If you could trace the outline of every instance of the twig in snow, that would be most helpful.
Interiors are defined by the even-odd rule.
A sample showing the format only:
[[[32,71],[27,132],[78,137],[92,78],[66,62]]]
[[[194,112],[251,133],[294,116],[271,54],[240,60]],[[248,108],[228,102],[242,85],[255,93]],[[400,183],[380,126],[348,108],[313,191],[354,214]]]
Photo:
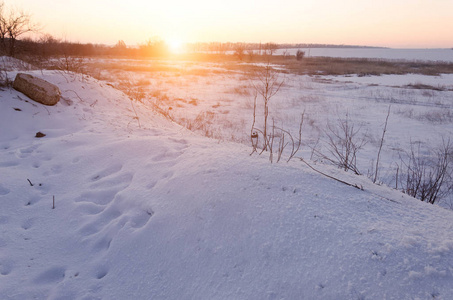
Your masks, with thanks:
[[[361,185],[360,187],[356,184],[352,184],[334,177],[324,173],[316,169],[305,161],[303,158],[300,158],[300,160],[304,163],[310,168],[314,171],[318,173],[331,179],[335,180],[339,182],[347,185],[358,189],[363,190],[363,188]]]

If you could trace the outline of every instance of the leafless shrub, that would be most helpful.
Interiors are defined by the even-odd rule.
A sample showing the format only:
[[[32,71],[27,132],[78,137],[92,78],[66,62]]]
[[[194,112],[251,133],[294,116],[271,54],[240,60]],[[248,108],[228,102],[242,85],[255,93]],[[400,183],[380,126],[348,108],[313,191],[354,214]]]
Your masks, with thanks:
[[[354,124],[350,121],[348,116],[343,120],[339,119],[336,125],[329,124],[325,133],[327,137],[327,150],[330,155],[325,155],[320,152],[316,152],[320,157],[328,161],[334,165],[346,171],[350,170],[359,176],[361,173],[357,166],[357,154],[359,151],[366,143],[365,139],[359,135],[361,127],[356,128]]]
[[[251,96],[252,94],[249,88],[251,88],[247,85],[238,85],[226,91],[228,93],[230,93],[242,96]]]
[[[83,73],[85,65],[85,59],[82,57],[75,57],[70,55],[64,54],[57,62],[57,66],[58,70],[68,73],[72,72],[75,73]]]
[[[135,115],[136,116],[132,118],[137,120],[139,128],[141,128],[140,120],[134,105],[134,101],[141,102],[143,103],[143,99],[146,97],[146,93],[144,92],[143,87],[137,85],[137,84],[133,83],[130,81],[122,81],[120,84],[121,89],[128,95],[131,102],[131,106]]]
[[[13,81],[9,79],[8,73],[6,70],[6,69],[1,66],[0,67],[0,88],[7,88],[12,87]]]
[[[420,200],[426,202],[434,204],[453,192],[453,181],[452,179],[453,171],[452,167],[453,163],[452,157],[453,153],[453,147],[449,140],[443,141],[442,145],[431,151],[426,155],[421,154],[420,143],[416,149],[414,143],[411,143],[411,150],[407,154],[405,159],[401,158],[401,167],[405,172],[398,177],[401,182],[401,188],[403,192]]]
[[[149,96],[155,98],[157,101],[162,102],[166,102],[169,100],[169,96],[163,90],[159,89],[153,89],[149,92]]]
[[[305,55],[305,52],[300,50],[299,49],[296,53],[296,59],[297,61],[301,61]]]
[[[254,126],[255,126],[256,113],[256,100],[258,95],[260,95],[263,101],[263,106],[264,110],[263,117],[263,128],[259,130],[262,134],[263,138],[263,151],[269,150],[269,146],[273,146],[270,143],[270,137],[268,133],[268,127],[269,105],[270,100],[276,95],[284,83],[284,80],[281,79],[278,72],[272,68],[269,61],[264,68],[255,71],[252,76],[251,84],[255,92],[254,96],[255,100],[254,104],[253,119],[252,131],[257,130]]]
[[[185,120],[185,124],[184,124],[186,128],[192,131],[199,131],[203,132],[204,135],[208,137],[213,137],[211,127],[212,123],[213,124],[215,117],[215,113],[210,111],[204,111],[199,113],[195,119],[191,120]]]

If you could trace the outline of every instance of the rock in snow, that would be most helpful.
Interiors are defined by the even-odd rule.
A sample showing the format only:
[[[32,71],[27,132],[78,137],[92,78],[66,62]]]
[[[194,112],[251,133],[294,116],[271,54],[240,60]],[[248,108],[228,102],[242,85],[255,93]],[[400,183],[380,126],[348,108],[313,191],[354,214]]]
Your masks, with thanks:
[[[13,86],[17,91],[21,92],[33,100],[42,104],[51,106],[57,104],[61,96],[61,93],[58,87],[44,80],[25,73],[18,73],[14,81]]]

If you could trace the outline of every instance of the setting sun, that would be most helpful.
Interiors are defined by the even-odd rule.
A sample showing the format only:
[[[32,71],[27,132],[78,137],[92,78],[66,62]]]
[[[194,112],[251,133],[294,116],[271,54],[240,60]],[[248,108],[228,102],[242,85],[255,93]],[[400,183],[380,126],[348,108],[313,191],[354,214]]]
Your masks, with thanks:
[[[183,44],[184,44],[181,39],[176,38],[172,37],[174,38],[170,38],[166,39],[166,43],[169,48],[170,52],[175,54],[180,53],[182,52],[183,48]]]

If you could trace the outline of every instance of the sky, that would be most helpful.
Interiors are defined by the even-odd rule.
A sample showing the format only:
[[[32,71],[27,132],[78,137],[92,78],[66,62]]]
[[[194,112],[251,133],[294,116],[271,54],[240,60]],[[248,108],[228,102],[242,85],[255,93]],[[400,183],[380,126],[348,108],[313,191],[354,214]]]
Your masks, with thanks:
[[[57,38],[86,43],[114,44],[121,39],[129,45],[144,43],[149,39],[159,38],[169,42],[265,42],[288,43],[314,43],[378,46],[398,48],[453,48],[453,17],[453,0],[316,0],[286,0],[281,2],[266,0],[255,1],[245,0],[212,1],[202,0],[168,0],[164,1],[144,0],[67,0],[63,1],[45,0],[5,0],[6,5],[21,9],[31,14],[34,21],[40,24],[43,32],[51,34]]]

